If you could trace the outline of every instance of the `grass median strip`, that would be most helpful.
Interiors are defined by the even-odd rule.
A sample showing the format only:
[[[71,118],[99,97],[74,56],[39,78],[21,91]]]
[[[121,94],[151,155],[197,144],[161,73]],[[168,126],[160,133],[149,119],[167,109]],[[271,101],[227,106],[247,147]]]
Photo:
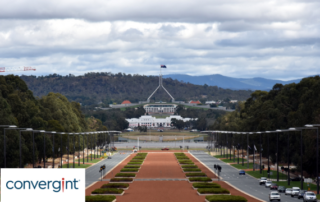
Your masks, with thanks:
[[[229,164],[232,166],[238,169],[253,169],[253,163],[249,163],[249,168],[247,167],[247,163],[245,163],[243,167],[242,164]]]
[[[210,196],[206,196],[206,200],[210,202],[247,202],[247,199],[241,196],[225,195],[214,195]]]
[[[233,157],[230,161],[230,159],[222,159],[220,160],[226,163],[237,163],[238,161],[237,157],[234,162]],[[242,163],[242,159],[243,158],[239,159],[239,164]],[[244,160],[245,164],[247,162],[245,158]]]
[[[75,166],[73,167],[73,163],[70,163],[69,166],[69,168],[85,168],[92,166],[89,164],[80,164],[80,167],[77,162],[76,164],[75,162]],[[62,168],[68,168],[68,164],[63,164]]]
[[[299,181],[290,181],[290,185],[287,184],[287,181],[282,181],[276,182],[278,181],[271,181],[274,183],[278,185],[279,186],[285,186],[286,188],[299,187],[300,187],[301,182]],[[309,183],[309,185],[310,189],[314,191],[317,190],[317,186],[315,184]],[[304,189],[306,190],[308,189],[308,185],[307,183],[303,183]]]
[[[100,195],[98,196],[86,196],[85,198],[85,202],[111,202],[115,200],[116,198],[116,196],[111,196],[113,195],[107,196]]]
[[[260,175],[260,171],[258,170],[256,171],[246,171],[246,173],[256,178],[260,179],[262,177],[267,177],[267,178],[276,179],[277,177],[277,171],[271,171],[272,173],[273,174],[269,176],[271,177],[268,177],[268,176],[267,171],[263,171]],[[279,179],[287,179],[287,175],[280,172],[279,173]]]

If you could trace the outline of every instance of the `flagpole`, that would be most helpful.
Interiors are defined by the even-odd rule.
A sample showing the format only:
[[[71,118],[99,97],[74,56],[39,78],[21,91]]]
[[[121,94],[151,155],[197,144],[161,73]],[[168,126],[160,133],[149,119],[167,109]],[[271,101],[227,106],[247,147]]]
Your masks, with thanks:
[[[254,144],[253,153],[253,171],[255,171],[255,146]]]
[[[247,167],[249,170],[249,134],[247,131]]]

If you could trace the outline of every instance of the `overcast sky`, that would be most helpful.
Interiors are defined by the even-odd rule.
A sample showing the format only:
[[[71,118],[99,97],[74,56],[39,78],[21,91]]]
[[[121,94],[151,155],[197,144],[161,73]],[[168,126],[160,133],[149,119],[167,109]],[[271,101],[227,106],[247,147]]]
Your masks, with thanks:
[[[31,66],[36,68],[37,72],[20,72],[25,74],[44,75],[55,73],[65,75],[70,73],[80,75],[89,72],[122,72],[134,74],[156,75],[159,71],[160,64],[166,64],[168,68],[164,70],[164,74],[181,74],[198,75],[221,74],[226,76],[247,78],[256,77],[287,80],[316,74],[320,74],[320,0],[314,0],[160,0],[20,0],[0,0],[0,67],[10,67]]]

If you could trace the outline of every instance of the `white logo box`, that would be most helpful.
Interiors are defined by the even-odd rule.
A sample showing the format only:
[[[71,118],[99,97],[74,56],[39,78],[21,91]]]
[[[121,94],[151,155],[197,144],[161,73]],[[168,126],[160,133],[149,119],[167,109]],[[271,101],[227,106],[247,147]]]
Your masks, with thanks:
[[[85,202],[85,169],[1,169],[1,202],[25,201],[40,202],[57,202],[70,201]]]

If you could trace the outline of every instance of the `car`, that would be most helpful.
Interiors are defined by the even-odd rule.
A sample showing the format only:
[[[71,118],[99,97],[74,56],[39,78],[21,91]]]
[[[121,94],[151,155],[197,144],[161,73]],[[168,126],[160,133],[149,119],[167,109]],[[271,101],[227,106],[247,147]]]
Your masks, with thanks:
[[[278,185],[273,183],[270,185],[270,190],[274,190],[272,189],[278,190]]]
[[[285,195],[291,195],[292,191],[292,188],[287,188],[285,191]]]
[[[299,196],[298,195],[300,191],[300,188],[298,187],[292,187],[291,197]]]
[[[307,191],[307,193],[306,191],[303,197],[303,201],[306,202],[310,202],[308,201],[315,202],[317,201],[316,195],[312,192]]]
[[[278,186],[278,192],[281,193],[281,192],[285,193],[286,189],[286,187],[282,186]]]
[[[271,201],[276,200],[281,201],[281,197],[279,193],[280,192],[274,191],[273,191],[269,193],[269,201]]]
[[[268,188],[271,186],[272,182],[270,181],[266,181],[265,183],[265,187]]]
[[[162,148],[161,150],[165,151],[163,150],[169,150],[169,148]]]
[[[299,199],[303,198],[304,194],[308,191],[304,190],[300,190],[299,194],[298,195],[298,199]]]
[[[299,177],[292,177],[291,176],[290,181],[301,181],[301,178]]]
[[[244,170],[240,170],[239,173],[239,175],[245,175],[245,171]]]
[[[267,180],[267,178],[265,177],[261,177],[259,183],[260,185],[265,184],[265,183]]]

